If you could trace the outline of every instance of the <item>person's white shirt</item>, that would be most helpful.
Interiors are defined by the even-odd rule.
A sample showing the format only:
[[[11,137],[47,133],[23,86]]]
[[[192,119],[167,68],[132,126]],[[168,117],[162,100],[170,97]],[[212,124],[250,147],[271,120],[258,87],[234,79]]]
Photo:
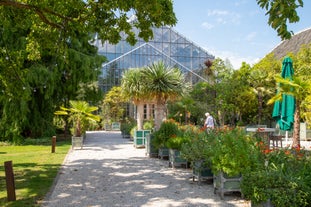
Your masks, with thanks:
[[[204,114],[206,115],[206,119],[204,125],[207,129],[213,129],[214,127],[214,120],[212,116],[208,113]]]

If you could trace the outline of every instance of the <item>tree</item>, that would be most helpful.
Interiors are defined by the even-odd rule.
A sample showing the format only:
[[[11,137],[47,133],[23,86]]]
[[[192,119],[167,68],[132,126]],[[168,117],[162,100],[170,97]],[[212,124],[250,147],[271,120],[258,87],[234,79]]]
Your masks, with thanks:
[[[122,95],[122,88],[119,86],[115,86],[106,94],[104,100],[103,99],[102,112],[103,118],[106,120],[119,122],[121,119],[123,115],[124,111],[124,104],[126,101],[124,97]]]
[[[56,115],[61,115],[68,116],[69,120],[72,124],[72,134],[77,137],[81,137],[85,132],[90,125],[91,124],[100,121],[100,117],[96,115],[93,114],[93,112],[97,111],[99,107],[90,106],[87,102],[83,101],[70,101],[70,108],[62,107],[60,107],[61,110],[55,112]]]
[[[263,9],[264,9],[268,12],[265,14],[269,16],[268,23],[273,29],[275,29],[282,40],[286,39],[290,39],[293,33],[292,31],[288,31],[287,26],[288,23],[294,23],[299,21],[299,17],[296,10],[300,7],[303,7],[303,1],[301,0],[257,0],[257,4]]]
[[[181,71],[177,68],[172,68],[167,66],[162,62],[157,62],[145,67],[142,71],[145,82],[146,83],[144,92],[150,100],[155,100],[155,129],[158,130],[163,120],[163,119],[167,117],[166,110],[166,105],[168,100],[175,100],[188,92],[190,86],[186,82],[184,76]]]
[[[271,110],[272,112],[271,106],[267,105],[267,101],[275,94],[275,83],[274,76],[279,73],[280,69],[280,63],[273,54],[269,54],[262,59],[257,63],[247,72],[246,76],[246,81],[252,93],[254,93],[257,98],[257,119],[256,123],[259,124],[266,123],[270,120],[271,122]]]
[[[0,85],[3,95],[0,100],[0,110],[1,116],[0,125],[0,131],[6,139],[19,136],[41,136],[48,131],[54,134],[52,130],[53,111],[60,105],[69,106],[69,100],[89,98],[89,96],[81,97],[79,85],[88,85],[94,81],[98,80],[101,64],[105,59],[97,54],[97,49],[92,43],[96,38],[113,43],[117,43],[121,39],[121,35],[126,35],[129,43],[134,44],[138,36],[146,40],[152,38],[152,26],[159,27],[163,25],[175,25],[176,19],[170,0],[163,0],[149,1],[145,0],[123,1],[103,1],[82,0],[74,1],[26,0],[17,1],[7,0],[0,0],[0,64],[1,68],[0,75]],[[134,34],[132,30],[133,26],[139,29],[139,34]],[[131,20],[131,15],[136,15],[135,21]],[[92,101],[97,99],[92,96]]]
[[[310,80],[311,60],[311,44],[307,44],[309,45],[304,45],[299,51],[296,56],[293,56],[293,60],[295,72],[295,76],[299,76],[303,81],[307,82]],[[301,118],[305,120],[310,127],[311,123],[311,94],[308,94],[305,98],[301,105],[301,115],[300,113]]]
[[[136,41],[136,37],[132,30],[133,25],[141,30],[138,35],[146,41],[153,37],[151,26],[159,27],[165,25],[173,25],[177,22],[173,9],[173,5],[171,0],[164,0],[150,1],[146,0],[120,1],[115,0],[102,2],[90,0],[66,1],[67,2],[44,0],[40,1],[34,0],[25,0],[19,1],[5,0],[1,0],[0,5],[4,10],[8,11],[7,16],[11,16],[14,13],[18,15],[14,17],[16,23],[22,27],[25,25],[32,25],[33,29],[29,34],[40,32],[42,25],[46,30],[57,31],[58,35],[75,36],[75,32],[79,31],[84,34],[97,33],[100,40],[107,40],[112,43],[117,43],[121,38],[121,31],[127,35],[127,40],[133,45]],[[32,48],[37,50],[39,45],[34,44]],[[132,15],[136,16],[135,22],[131,21],[133,16]],[[35,39],[29,43],[29,45],[35,43]],[[67,41],[66,37],[63,41]]]
[[[134,69],[130,69],[124,72],[124,73],[121,80],[121,84],[122,92],[123,96],[127,98],[133,102],[133,104],[137,106],[137,129],[142,131],[143,127],[143,111],[144,103],[146,103],[146,95],[144,87],[146,83],[144,76],[143,78],[142,68],[136,68]]]

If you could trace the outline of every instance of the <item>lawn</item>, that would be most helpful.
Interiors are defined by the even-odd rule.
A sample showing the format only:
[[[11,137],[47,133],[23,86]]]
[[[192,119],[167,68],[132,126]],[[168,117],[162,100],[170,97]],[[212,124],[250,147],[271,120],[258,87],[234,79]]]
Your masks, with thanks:
[[[57,141],[55,153],[51,153],[51,145],[36,145],[14,146],[0,146],[0,206],[7,207],[22,207],[20,206],[35,207],[40,206],[40,202],[50,189],[61,165],[71,145],[69,141],[63,141],[58,143]],[[16,195],[16,201],[12,202],[7,202],[7,196],[4,166],[4,162],[12,160],[15,181]]]

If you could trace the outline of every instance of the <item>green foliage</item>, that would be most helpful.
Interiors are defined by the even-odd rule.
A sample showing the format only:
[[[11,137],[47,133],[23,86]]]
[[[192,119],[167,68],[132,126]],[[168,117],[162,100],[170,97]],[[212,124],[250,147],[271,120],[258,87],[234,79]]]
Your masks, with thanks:
[[[290,39],[290,38],[293,33],[292,31],[288,31],[287,26],[288,23],[295,23],[299,21],[299,17],[296,10],[300,7],[303,7],[303,1],[301,0],[285,0],[287,1],[279,0],[257,0],[257,4],[262,8],[267,11],[265,14],[269,16],[268,23],[272,28],[276,30],[279,36],[283,39]]]
[[[120,121],[123,116],[125,104],[126,101],[123,95],[122,94],[122,88],[118,86],[116,86],[112,88],[111,89],[105,96],[103,101],[102,110],[101,114],[103,118],[103,121],[109,122]]]
[[[137,121],[133,120],[126,119],[125,121],[121,122],[121,129],[120,129],[122,133],[122,134],[127,135],[131,135],[131,131],[135,126],[136,128],[136,122]]]
[[[144,130],[153,130],[154,126],[154,124],[152,120],[150,121],[148,121],[144,122],[143,127]]]
[[[185,144],[189,142],[189,139],[188,139],[182,135],[178,135],[180,136],[173,136],[168,139],[165,144],[166,147],[170,149],[172,149],[181,150],[181,149],[184,143]]]
[[[64,2],[44,0],[40,1],[31,0],[27,1],[0,1],[0,54],[1,58],[0,63],[0,86],[1,90],[0,103],[0,113],[1,117],[0,124],[1,140],[12,140],[16,137],[35,137],[52,133],[53,112],[61,105],[68,106],[68,100],[83,100],[97,103],[101,94],[91,85],[99,79],[101,64],[107,59],[97,54],[97,48],[92,44],[96,38],[113,43],[117,43],[121,39],[120,35],[126,33],[128,42],[134,44],[137,38],[132,30],[133,25],[141,32],[137,35],[145,40],[152,38],[152,26],[173,25],[177,22],[170,0],[156,1],[110,1],[102,4],[97,1],[70,1]],[[137,18],[134,24],[128,19],[132,18],[128,15],[135,14]]]
[[[162,62],[157,62],[143,68],[130,69],[123,74],[121,83],[122,91],[125,97],[133,101],[137,106],[137,110],[138,116],[137,120],[138,124],[137,124],[139,129],[142,121],[141,114],[141,108],[144,103],[155,102],[156,105],[155,110],[155,117],[154,125],[157,130],[161,124],[162,120],[165,118],[164,115],[165,104],[170,100],[175,100],[179,98],[186,93],[189,89],[188,85],[185,81],[183,73],[177,68],[172,68],[167,66]]]
[[[95,125],[97,124],[95,123],[100,121],[100,117],[98,115],[94,115],[93,112],[97,111],[99,107],[94,107],[89,105],[87,102],[83,101],[75,101],[71,100],[70,103],[71,108],[60,107],[61,110],[55,112],[55,115],[59,115],[68,116],[68,120],[72,123],[72,132],[75,136],[79,137],[83,134],[84,134],[86,130],[94,125]]]
[[[231,176],[239,175],[256,167],[257,161],[260,157],[260,148],[256,146],[256,139],[246,134],[245,131],[237,128],[234,129],[224,129],[214,130],[210,132],[207,137],[207,142],[213,147],[210,147],[206,158],[211,160],[212,168],[213,173],[223,172]]]
[[[259,203],[270,199],[274,206],[310,206],[311,202],[310,196],[311,188],[310,182],[311,180],[311,161],[309,152],[298,149],[279,149],[274,151],[264,150],[265,155],[265,159],[258,160],[258,167],[253,169],[253,170],[243,174],[243,179],[241,185],[242,192],[245,198],[252,200],[253,203]]]
[[[188,138],[189,140],[188,142],[182,145],[181,150],[181,154],[183,158],[184,158],[191,163],[199,162],[203,161],[205,165],[210,166],[210,157],[209,153],[210,151],[210,147],[212,147],[212,143],[209,143],[208,140],[207,136],[211,134],[207,134],[205,130],[200,129],[194,126],[189,126],[186,128],[188,128],[184,135],[184,136]]]
[[[153,143],[152,143],[157,149],[161,148],[166,147],[166,143],[170,138],[175,136],[178,134],[179,134],[178,124],[173,120],[167,120],[161,123],[160,129],[153,133],[154,138],[152,140]]]

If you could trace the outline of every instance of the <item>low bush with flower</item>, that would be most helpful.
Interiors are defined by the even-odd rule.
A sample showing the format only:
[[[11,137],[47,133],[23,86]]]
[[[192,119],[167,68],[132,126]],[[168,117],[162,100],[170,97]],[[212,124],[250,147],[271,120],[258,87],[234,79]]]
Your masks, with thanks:
[[[198,127],[194,126],[189,126],[185,132],[184,136],[189,140],[189,141],[183,144],[181,148],[181,153],[183,158],[184,158],[190,162],[192,166],[197,162],[201,163],[205,166],[210,166],[210,162],[209,155],[211,144],[208,142],[207,135],[208,135],[204,129],[199,129]]]
[[[256,139],[245,132],[245,131],[238,128],[230,129],[232,128],[227,128],[210,131],[212,132],[207,133],[207,141],[210,146],[206,154],[211,161],[211,167],[214,174],[221,172],[225,173],[229,176],[234,176],[239,175],[254,168],[260,156],[260,149],[256,143]]]
[[[255,204],[270,200],[274,206],[311,206],[311,164],[310,151],[298,148],[292,149],[288,148],[272,150],[262,146],[262,159],[257,159],[257,167],[251,171],[244,173],[241,185],[242,192],[246,199],[250,200]]]

